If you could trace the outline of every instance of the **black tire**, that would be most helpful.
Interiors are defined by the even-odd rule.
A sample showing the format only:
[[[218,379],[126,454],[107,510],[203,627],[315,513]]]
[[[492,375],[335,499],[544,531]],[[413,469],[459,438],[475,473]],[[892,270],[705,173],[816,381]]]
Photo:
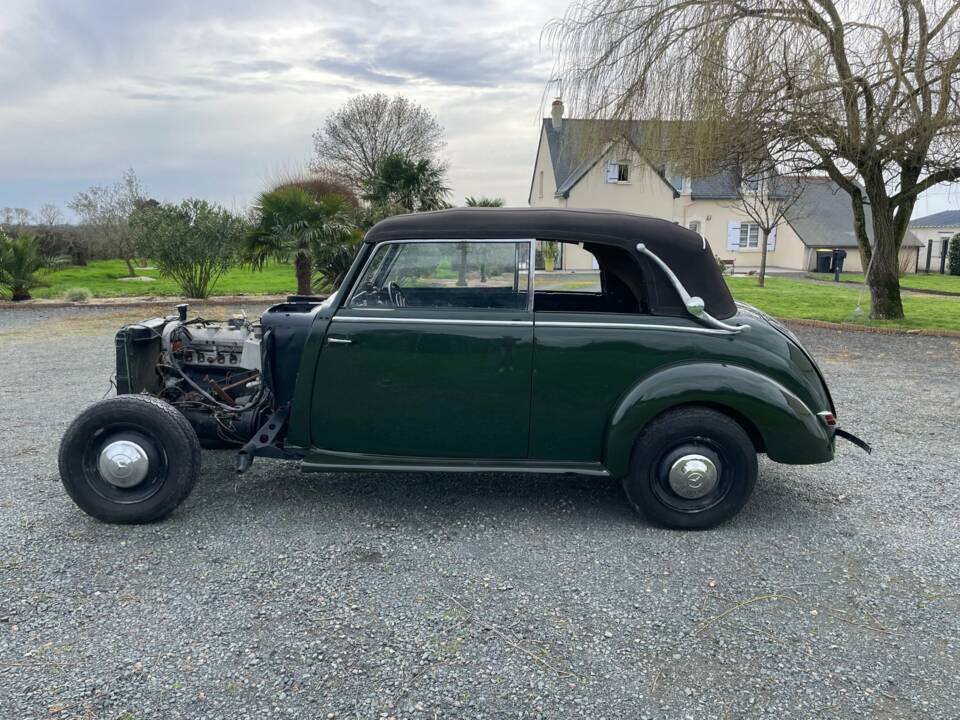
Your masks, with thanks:
[[[66,491],[78,506],[91,516],[105,522],[123,524],[149,523],[165,518],[188,496],[199,478],[201,459],[201,451],[196,433],[185,417],[168,403],[147,395],[122,395],[95,403],[79,415],[64,434],[59,451],[59,471]],[[146,457],[144,477],[133,486],[118,486],[101,473],[99,462],[104,448],[119,441],[134,443],[140,452],[138,458]],[[118,473],[123,473],[129,463],[125,458]],[[132,480],[119,478],[124,485]]]
[[[667,412],[655,419],[642,432],[635,443],[630,472],[623,482],[627,498],[637,511],[659,525],[680,529],[705,529],[713,527],[735,516],[746,503],[754,488],[757,476],[757,454],[750,437],[735,420],[717,411],[703,407],[685,407]],[[678,485],[688,494],[705,493],[697,498],[677,494]],[[688,483],[681,478],[689,467],[689,482],[698,487],[682,487]],[[671,468],[676,468],[677,485],[671,484]],[[692,458],[695,464],[690,467],[685,463]]]

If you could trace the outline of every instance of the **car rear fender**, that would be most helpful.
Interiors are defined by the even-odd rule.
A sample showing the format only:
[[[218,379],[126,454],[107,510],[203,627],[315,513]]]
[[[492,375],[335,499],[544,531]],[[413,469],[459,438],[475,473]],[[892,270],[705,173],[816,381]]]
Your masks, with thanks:
[[[667,410],[686,405],[706,405],[729,411],[734,418],[745,418],[761,436],[764,450],[773,461],[790,464],[806,464],[826,462],[833,458],[833,434],[815,414],[822,408],[811,409],[795,394],[778,382],[754,370],[730,364],[695,362],[670,366],[645,377],[625,393],[611,417],[605,443],[604,464],[613,475],[622,476],[628,472],[632,450],[638,435],[649,422]]]

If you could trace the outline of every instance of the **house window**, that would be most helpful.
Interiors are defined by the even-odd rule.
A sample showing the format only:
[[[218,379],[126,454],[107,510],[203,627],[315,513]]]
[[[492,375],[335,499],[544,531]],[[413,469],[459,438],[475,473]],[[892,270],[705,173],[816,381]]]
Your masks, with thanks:
[[[699,233],[701,232],[701,224],[699,220],[693,220],[688,223],[688,229],[694,232]]]
[[[757,224],[747,223],[741,223],[740,228],[740,233],[739,248],[759,248],[760,229]]]
[[[621,183],[625,184],[630,182],[630,166],[628,161],[611,161],[607,163],[606,183],[616,184]]]

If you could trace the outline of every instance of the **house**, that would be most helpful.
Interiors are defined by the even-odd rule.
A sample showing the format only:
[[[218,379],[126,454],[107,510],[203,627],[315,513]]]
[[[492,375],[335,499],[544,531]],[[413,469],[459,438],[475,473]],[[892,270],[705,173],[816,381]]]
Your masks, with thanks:
[[[923,246],[920,259],[920,269],[932,272],[940,272],[942,263],[945,271],[949,271],[948,249],[950,240],[960,233],[960,210],[948,210],[912,220],[910,224],[911,231],[918,237]]]
[[[553,103],[551,117],[543,119],[528,201],[530,206],[609,209],[633,212],[672,220],[704,235],[719,258],[733,264],[737,273],[760,268],[760,230],[738,206],[738,182],[732,172],[721,172],[705,177],[686,177],[669,171],[667,164],[655,162],[651,148],[669,146],[656,129],[664,124],[637,122],[616,126],[600,121],[563,118],[563,104],[558,100]],[[802,272],[816,269],[817,250],[846,249],[844,271],[862,272],[861,260],[853,228],[853,214],[848,196],[829,178],[804,178],[802,195],[768,239],[767,269],[776,272]],[[567,270],[590,269],[594,259],[581,249],[567,246],[557,266]],[[903,243],[900,257],[902,272],[917,271],[920,242],[909,232]],[[868,234],[873,235],[868,214]]]

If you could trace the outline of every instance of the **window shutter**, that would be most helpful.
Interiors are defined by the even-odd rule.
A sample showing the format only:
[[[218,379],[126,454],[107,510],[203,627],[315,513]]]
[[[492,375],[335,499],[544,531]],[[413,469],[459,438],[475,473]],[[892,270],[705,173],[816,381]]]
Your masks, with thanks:
[[[608,161],[607,165],[606,174],[606,183],[616,183],[618,180],[618,172],[619,170],[617,161]]]
[[[775,251],[776,247],[777,227],[775,225],[768,236],[767,247],[768,252],[771,252]]]
[[[728,224],[728,236],[727,251],[736,252],[739,248],[741,223],[737,221],[730,221]]]

